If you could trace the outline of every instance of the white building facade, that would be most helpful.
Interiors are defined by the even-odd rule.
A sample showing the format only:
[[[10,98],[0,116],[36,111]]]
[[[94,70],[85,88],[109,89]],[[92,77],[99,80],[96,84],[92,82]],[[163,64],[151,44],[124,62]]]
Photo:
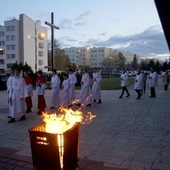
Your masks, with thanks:
[[[26,63],[31,66],[34,72],[40,70],[41,70],[46,73],[47,69],[44,69],[44,66],[47,66],[48,61],[47,44],[47,28],[41,26],[41,21],[37,21],[35,22],[30,18],[27,16],[23,14],[19,15],[19,20],[15,19],[8,21],[4,21],[4,26],[0,26],[0,51],[1,49],[0,58],[0,71],[3,72],[8,72],[11,70],[11,66],[17,61],[18,65],[20,62],[24,64]],[[45,36],[42,38],[40,38],[39,34],[43,34]],[[30,36],[30,38],[27,37]]]
[[[64,50],[66,55],[69,57],[70,63],[74,63],[78,66],[77,67],[81,66],[85,66],[101,68],[103,67],[103,63],[104,59],[110,56],[117,55],[118,55],[119,52],[121,52],[123,56],[124,56],[126,60],[125,63],[128,64],[132,63],[134,59],[134,54],[127,51],[123,51],[117,50],[111,48],[101,47],[92,47],[86,46],[88,47],[75,47],[65,48]],[[136,55],[137,62],[140,63],[140,56]]]
[[[65,53],[69,58],[71,63],[75,63],[77,66],[85,66],[96,67],[101,68],[102,67],[102,63],[104,59],[104,58],[108,57],[111,53],[111,48],[101,47],[92,47],[86,46],[88,47],[74,47],[66,48],[64,49]]]

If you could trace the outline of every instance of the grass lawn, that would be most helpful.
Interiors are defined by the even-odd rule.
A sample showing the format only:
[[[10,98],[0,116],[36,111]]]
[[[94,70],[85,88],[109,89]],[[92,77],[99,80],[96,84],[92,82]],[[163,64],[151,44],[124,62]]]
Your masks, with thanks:
[[[120,82],[120,78],[118,77],[115,77],[111,78],[102,78],[101,85],[101,89],[104,90],[110,90],[121,89]],[[132,84],[134,83],[134,77],[130,77],[129,79],[129,83]],[[92,88],[92,84],[93,82],[91,78],[91,80],[91,86]],[[77,90],[81,88],[80,87],[76,87]]]

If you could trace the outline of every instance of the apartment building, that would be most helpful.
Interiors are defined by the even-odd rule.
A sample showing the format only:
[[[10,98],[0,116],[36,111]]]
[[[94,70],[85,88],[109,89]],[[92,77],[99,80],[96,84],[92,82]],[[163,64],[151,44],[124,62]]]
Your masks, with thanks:
[[[109,56],[111,53],[111,48],[101,47],[92,47],[86,46],[88,47],[74,47],[66,48],[64,49],[65,53],[69,58],[71,63],[75,63],[77,66],[83,66],[87,65],[91,67],[98,67],[98,68],[102,67],[102,61],[103,61],[105,57]]]
[[[8,21],[4,21],[4,26],[0,26],[0,72],[9,72],[11,68],[11,67],[17,60],[17,64],[18,63],[22,62],[24,64],[26,63],[31,66],[34,72],[38,70],[41,70],[45,72],[48,70],[43,67],[47,66],[48,61],[47,52],[47,28],[42,26],[41,27],[41,22],[40,20],[35,22],[30,18],[24,14],[20,14],[22,15],[19,15],[19,20],[15,19],[10,20]]]
[[[122,51],[110,48],[102,47],[92,47],[86,46],[88,47],[74,47],[66,48],[64,49],[65,53],[69,58],[71,63],[75,63],[77,66],[84,66],[86,65],[92,67],[102,68],[103,66],[103,60],[111,55],[118,55],[120,51],[124,56],[126,60],[125,63],[128,64],[132,63],[134,59],[134,53],[133,53],[126,51]],[[138,55],[136,55],[137,62],[140,63],[140,56]]]

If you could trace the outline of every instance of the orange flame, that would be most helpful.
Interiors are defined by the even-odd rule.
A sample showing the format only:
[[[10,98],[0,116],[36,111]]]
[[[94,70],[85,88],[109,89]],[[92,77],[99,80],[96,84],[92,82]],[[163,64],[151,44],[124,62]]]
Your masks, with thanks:
[[[58,109],[62,112],[59,114],[55,113],[51,114],[49,114],[45,112],[43,114],[43,120],[46,124],[45,131],[51,133],[55,133],[59,134],[57,136],[59,150],[60,162],[61,170],[63,167],[63,163],[64,145],[64,140],[63,133],[70,129],[78,122],[82,123],[83,124],[90,123],[95,116],[96,118],[96,115],[94,115],[90,112],[86,113],[88,114],[86,115],[85,116],[81,110],[81,109],[74,111],[71,109],[69,109],[63,108],[62,107]]]

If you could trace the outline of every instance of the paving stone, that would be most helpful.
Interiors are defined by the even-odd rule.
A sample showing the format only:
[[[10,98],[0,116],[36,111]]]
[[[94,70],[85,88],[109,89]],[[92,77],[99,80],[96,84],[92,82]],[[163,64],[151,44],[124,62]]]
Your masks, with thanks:
[[[150,170],[151,168],[151,163],[144,162],[140,161],[136,161],[132,160],[129,167],[127,168],[134,170]]]
[[[150,93],[148,87],[145,94],[142,95],[141,100],[136,101],[136,93],[133,88],[133,85],[128,87],[131,95],[128,99],[124,96],[121,100],[117,98],[120,96],[120,90],[108,91],[102,91],[102,105],[94,104],[90,108],[84,107],[82,109],[84,113],[90,111],[97,116],[90,124],[82,125],[80,129],[80,158],[86,158],[82,164],[83,169],[87,169],[85,166],[95,170],[119,170],[122,168],[132,170],[154,170],[152,169],[170,170],[169,166],[170,164],[170,132],[170,107],[169,103],[170,99],[169,90],[165,93],[163,89],[162,78],[160,78],[158,87],[156,89],[157,97],[153,99],[149,97]],[[37,95],[33,95],[33,105],[34,103],[33,113],[26,114],[27,119],[22,122],[17,121],[12,124],[7,124],[8,118],[8,105],[5,101],[7,101],[7,91],[0,91],[0,99],[4,98],[0,105],[0,168],[7,164],[8,161],[11,161],[11,167],[7,168],[16,168],[21,167],[27,169],[32,169],[30,142],[28,129],[42,122],[42,118],[36,114]],[[5,158],[3,157],[1,148],[7,148],[15,151],[10,153]],[[47,106],[50,106],[50,99],[51,91],[47,90],[45,95]],[[76,95],[78,95],[80,91],[76,90]]]
[[[134,159],[139,161],[146,162],[153,162],[156,158],[158,154],[161,150],[160,149],[156,149],[144,147],[141,147],[140,149],[136,151],[135,156],[135,158]]]

